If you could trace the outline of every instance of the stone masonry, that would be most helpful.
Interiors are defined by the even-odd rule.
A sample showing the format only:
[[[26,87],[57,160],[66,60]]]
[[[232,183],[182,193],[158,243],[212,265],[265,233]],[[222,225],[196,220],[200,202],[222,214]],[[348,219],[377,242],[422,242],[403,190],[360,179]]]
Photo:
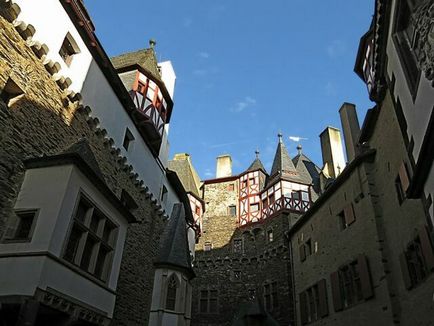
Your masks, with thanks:
[[[114,320],[114,325],[147,325],[153,284],[153,262],[158,244],[158,237],[165,224],[157,214],[146,193],[143,182],[138,179],[132,168],[124,158],[119,156],[120,150],[112,146],[113,142],[106,130],[99,128],[97,117],[93,117],[91,109],[69,101],[62,90],[56,83],[37,56],[16,31],[10,22],[0,16],[0,89],[2,89],[10,76],[23,90],[25,94],[9,107],[0,100],[0,238],[4,232],[5,224],[12,211],[24,174],[23,160],[32,157],[59,153],[82,138],[87,138],[104,175],[105,181],[115,194],[119,196],[123,188],[134,198],[139,207],[134,213],[141,222],[130,226],[127,237],[119,279]]]

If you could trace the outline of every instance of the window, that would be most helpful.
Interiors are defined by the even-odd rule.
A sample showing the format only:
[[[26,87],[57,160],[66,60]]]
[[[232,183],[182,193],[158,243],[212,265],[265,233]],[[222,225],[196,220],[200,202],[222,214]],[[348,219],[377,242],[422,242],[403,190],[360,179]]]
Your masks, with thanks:
[[[301,244],[299,248],[300,254],[300,260],[301,262],[305,261],[307,257],[313,254],[312,240],[309,238]]]
[[[415,98],[417,91],[420,75],[420,71],[418,67],[416,57],[418,54],[416,50],[419,40],[419,36],[416,28],[416,22],[413,14],[421,1],[417,0],[401,0],[397,2],[393,40],[401,63],[408,86],[408,87],[414,99]]]
[[[74,55],[75,55],[81,52],[78,46],[73,38],[69,32],[68,32],[64,39],[64,40],[61,47],[59,51],[59,54],[68,67],[71,63]]]
[[[16,211],[9,221],[4,237],[4,242],[12,242],[16,241],[21,242],[27,242],[31,241],[33,230],[35,225],[37,210],[27,210],[25,211]]]
[[[371,298],[374,294],[367,260],[365,256],[361,255],[356,260],[339,268],[339,270],[331,274],[331,281],[334,306],[335,311],[339,311],[345,309],[365,300]]]
[[[249,185],[255,185],[255,178],[253,177],[251,178],[249,178]]]
[[[299,294],[300,302],[300,306],[301,324],[303,325],[315,321],[328,315],[329,311],[328,309],[327,294],[326,281],[327,280],[323,279],[317,283],[303,292]]]
[[[243,240],[241,239],[234,239],[233,242],[233,252],[236,253],[243,253]]]
[[[267,311],[271,311],[277,308],[278,306],[278,295],[277,282],[270,282],[272,283],[268,283],[264,284],[264,304]]]
[[[167,190],[166,186],[163,185],[161,192],[161,201],[162,203],[166,203],[167,198],[168,194],[168,190]]]
[[[250,204],[250,212],[255,212],[259,211],[259,203],[254,203]]]
[[[234,205],[230,205],[228,208],[229,217],[230,216],[235,217],[237,213],[236,212],[236,206]]]
[[[243,180],[241,183],[241,188],[246,188],[247,186],[247,180]]]
[[[111,266],[111,261],[114,251],[118,227],[109,219],[88,199],[81,195],[78,204],[74,213],[71,229],[64,250],[63,258],[91,274],[104,281],[107,281]]]
[[[201,290],[200,292],[199,311],[201,313],[218,313],[218,291],[213,289],[209,289],[205,290]]]
[[[12,78],[8,78],[8,79],[0,95],[1,100],[9,107],[10,106],[18,100],[24,93],[24,92],[17,84]]]
[[[204,245],[204,251],[211,251],[212,247],[212,243],[210,242],[205,242]]]
[[[348,205],[338,214],[339,225],[341,230],[348,228],[351,224],[355,222],[356,218],[355,216],[353,204],[352,203]]]
[[[274,238],[273,240],[273,230],[271,229],[270,228],[267,232],[267,240],[269,243],[273,242]]]
[[[403,161],[399,169],[398,175],[395,180],[395,187],[397,192],[398,200],[400,204],[406,199],[406,192],[410,184],[410,181],[406,165]]]
[[[433,243],[429,233],[426,227],[423,227],[418,233],[417,237],[408,245],[405,252],[400,255],[400,260],[404,283],[406,288],[410,289],[423,282],[434,269],[434,256]]]
[[[121,196],[121,202],[130,212],[134,212],[138,207],[137,203],[134,200],[129,194],[126,190],[122,189]]]
[[[135,138],[134,137],[131,132],[127,127],[125,133],[124,137],[123,144],[124,149],[128,151],[132,142],[133,142]]]
[[[230,191],[234,191],[234,184],[232,183],[233,184],[228,184],[227,186],[227,190]]]
[[[271,205],[273,204],[275,200],[275,196],[273,192],[270,196],[269,194],[268,201],[270,206]]]
[[[201,207],[197,205],[195,207],[195,213],[196,215],[200,215],[201,211]]]
[[[166,300],[165,309],[171,310],[175,310],[176,302],[176,297],[177,293],[178,283],[177,277],[173,274],[169,277],[167,285]]]

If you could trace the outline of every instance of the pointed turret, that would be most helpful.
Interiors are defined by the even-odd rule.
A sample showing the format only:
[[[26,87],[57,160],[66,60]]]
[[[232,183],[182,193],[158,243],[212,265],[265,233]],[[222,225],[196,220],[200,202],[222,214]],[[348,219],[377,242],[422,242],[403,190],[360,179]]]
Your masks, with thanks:
[[[285,145],[282,138],[282,134],[280,132],[278,135],[279,140],[271,171],[269,183],[277,179],[285,179],[291,181],[298,182],[302,182],[294,165],[289,155]]]
[[[173,205],[172,213],[161,239],[160,246],[160,251],[156,262],[154,263],[156,267],[167,267],[182,271],[190,278],[194,278],[194,273],[191,264],[190,254],[187,239],[185,213],[183,204],[179,203]]]
[[[265,168],[262,163],[259,157],[259,151],[257,150],[255,151],[256,157],[255,159],[246,171],[247,172],[259,170],[262,170],[266,175],[266,171]]]

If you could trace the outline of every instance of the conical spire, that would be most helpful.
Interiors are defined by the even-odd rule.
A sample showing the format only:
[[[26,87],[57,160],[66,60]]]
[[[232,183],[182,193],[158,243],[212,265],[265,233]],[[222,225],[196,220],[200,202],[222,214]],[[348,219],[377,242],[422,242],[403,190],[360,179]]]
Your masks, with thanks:
[[[270,176],[274,176],[276,174],[281,174],[284,172],[292,174],[293,173],[297,173],[294,165],[283,142],[282,135],[280,132],[278,135],[279,140],[277,148],[272,167],[271,171]]]
[[[183,270],[187,275],[189,277],[194,277],[194,273],[192,269],[186,230],[186,226],[184,206],[180,203],[176,203],[173,207],[171,217],[169,220],[161,239],[160,246],[160,251],[157,259],[154,264],[158,267],[172,267]]]
[[[246,171],[251,171],[262,170],[265,174],[266,172],[265,168],[263,165],[260,159],[259,158],[259,151],[257,150],[255,151],[256,157],[255,159]]]

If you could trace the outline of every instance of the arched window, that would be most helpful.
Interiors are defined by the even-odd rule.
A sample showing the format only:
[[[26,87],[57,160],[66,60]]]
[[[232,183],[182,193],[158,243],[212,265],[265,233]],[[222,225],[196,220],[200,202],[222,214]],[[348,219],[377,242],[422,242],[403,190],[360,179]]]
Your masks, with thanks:
[[[169,310],[175,310],[176,301],[176,297],[178,285],[178,281],[175,275],[173,274],[169,277],[167,285],[167,291],[165,308]]]

